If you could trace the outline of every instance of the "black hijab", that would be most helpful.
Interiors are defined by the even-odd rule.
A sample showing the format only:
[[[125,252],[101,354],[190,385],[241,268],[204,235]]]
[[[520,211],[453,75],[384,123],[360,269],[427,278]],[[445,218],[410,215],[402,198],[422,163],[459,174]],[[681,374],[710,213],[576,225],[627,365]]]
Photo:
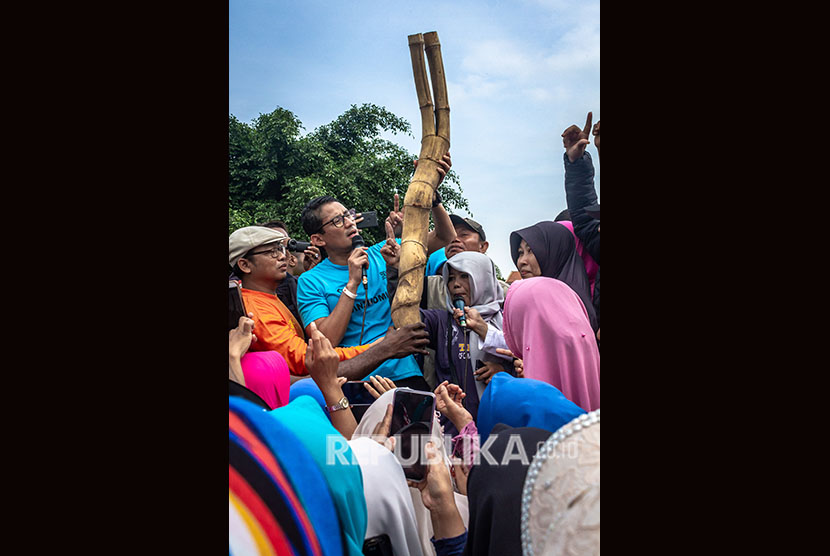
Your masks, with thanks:
[[[573,234],[564,226],[558,223],[549,221],[544,221],[531,226],[511,233],[510,238],[511,255],[515,265],[519,259],[518,251],[522,238],[526,241],[535,256],[541,271],[541,275],[559,280],[568,284],[581,299],[586,310],[592,329],[596,332],[598,326],[596,314],[593,304],[589,282],[582,259],[576,251]]]
[[[469,522],[467,539],[464,552],[464,556],[497,555],[522,555],[521,538],[521,499],[526,475],[537,449],[551,436],[552,432],[530,427],[513,428],[500,423],[493,428],[489,437],[497,436],[487,452],[497,461],[492,465],[482,453],[480,462],[471,469],[468,479]],[[509,441],[514,434],[519,440],[526,456],[526,464],[519,461],[520,452],[516,441]],[[508,465],[501,465],[508,447]]]

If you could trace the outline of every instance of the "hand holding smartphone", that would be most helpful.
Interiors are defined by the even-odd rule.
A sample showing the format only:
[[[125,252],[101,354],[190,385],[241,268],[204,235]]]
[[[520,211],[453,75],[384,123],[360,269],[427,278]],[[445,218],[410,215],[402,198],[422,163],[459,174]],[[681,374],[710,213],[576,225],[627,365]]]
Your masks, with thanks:
[[[395,454],[403,468],[406,478],[416,481],[422,481],[426,476],[426,468],[427,460],[424,446],[431,438],[432,425],[435,409],[435,395],[430,392],[425,392],[403,387],[396,389],[393,399],[393,410],[390,434],[396,438]]]
[[[229,331],[239,326],[239,319],[243,316],[247,316],[247,312],[245,308],[241,293],[241,288],[237,282],[229,279]]]

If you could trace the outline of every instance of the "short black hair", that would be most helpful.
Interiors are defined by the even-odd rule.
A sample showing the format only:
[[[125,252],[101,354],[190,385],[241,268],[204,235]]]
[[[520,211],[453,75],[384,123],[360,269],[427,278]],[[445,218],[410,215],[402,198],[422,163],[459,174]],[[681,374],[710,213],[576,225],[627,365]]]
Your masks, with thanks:
[[[259,225],[259,226],[273,229],[276,228],[280,228],[288,231],[288,229],[284,222],[277,220],[272,220]]]
[[[307,203],[302,212],[301,217],[301,223],[304,230],[309,236],[319,231],[323,223],[319,215],[319,208],[326,204],[339,201],[335,198],[329,195],[325,195],[313,199]]]
[[[570,221],[572,220],[568,209],[565,209],[559,213],[554,220],[554,222],[565,221]]]

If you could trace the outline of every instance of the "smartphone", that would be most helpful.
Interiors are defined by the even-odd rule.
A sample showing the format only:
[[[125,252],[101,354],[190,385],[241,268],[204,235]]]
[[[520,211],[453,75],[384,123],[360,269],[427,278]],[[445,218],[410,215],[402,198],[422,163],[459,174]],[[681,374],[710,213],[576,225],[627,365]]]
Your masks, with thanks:
[[[365,388],[364,384],[370,382],[361,380],[362,381],[349,381],[341,386],[343,393],[347,398],[351,405],[362,405],[366,404],[370,405],[376,400]]]
[[[240,317],[247,316],[247,314],[242,297],[240,285],[235,281],[230,280],[229,283],[229,330],[231,330],[238,327]]]
[[[431,440],[431,427],[421,421],[416,421],[405,426],[394,435],[396,440],[395,447],[393,452],[401,465],[406,478],[418,482],[426,478],[427,468],[428,463],[425,448],[426,443]]]
[[[368,211],[366,212],[362,212],[361,215],[363,218],[363,220],[355,226],[360,229],[365,228],[374,227],[378,227],[377,212],[375,211]]]
[[[357,423],[359,424],[365,414],[371,405],[372,404],[351,404],[350,408]]]
[[[401,386],[395,390],[393,401],[393,411],[390,435],[394,435],[404,427],[415,422],[422,422],[431,431],[435,407],[435,395],[431,392],[420,391]]]

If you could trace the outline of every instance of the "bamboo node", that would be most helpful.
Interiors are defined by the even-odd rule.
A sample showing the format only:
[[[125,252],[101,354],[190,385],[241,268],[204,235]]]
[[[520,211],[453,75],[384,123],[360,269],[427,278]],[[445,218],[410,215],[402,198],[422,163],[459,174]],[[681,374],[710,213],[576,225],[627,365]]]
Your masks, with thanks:
[[[411,242],[416,243],[421,246],[424,251],[427,251],[427,247],[420,241],[415,239],[403,239],[401,243],[401,247],[404,243]]]

